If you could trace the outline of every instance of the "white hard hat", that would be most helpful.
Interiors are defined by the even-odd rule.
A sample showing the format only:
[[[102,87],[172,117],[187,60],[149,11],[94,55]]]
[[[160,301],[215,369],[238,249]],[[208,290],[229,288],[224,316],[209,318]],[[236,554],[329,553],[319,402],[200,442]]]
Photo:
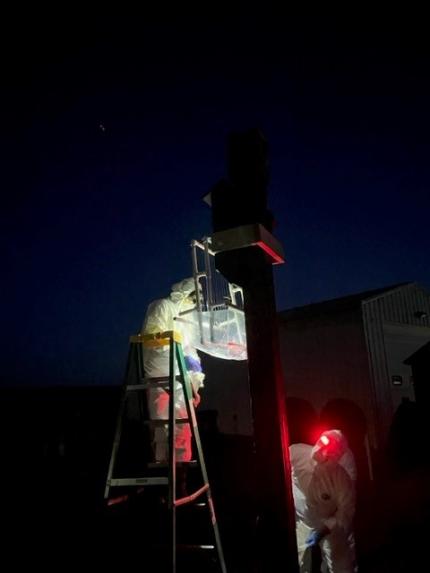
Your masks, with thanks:
[[[172,293],[175,292],[179,293],[185,296],[187,296],[193,292],[195,291],[195,284],[193,276],[182,280],[172,285],[171,289]]]

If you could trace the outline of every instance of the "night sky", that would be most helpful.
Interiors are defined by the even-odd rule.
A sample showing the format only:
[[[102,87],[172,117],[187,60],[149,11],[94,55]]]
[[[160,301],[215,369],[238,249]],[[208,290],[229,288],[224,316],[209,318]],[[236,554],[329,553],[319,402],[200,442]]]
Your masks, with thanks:
[[[115,15],[58,15],[13,23],[2,41],[1,220],[2,248],[2,361],[1,384],[119,384],[125,365],[129,335],[139,330],[148,302],[168,294],[171,283],[191,274],[189,241],[211,233],[209,208],[201,199],[224,173],[225,140],[229,131],[260,127],[269,141],[271,169],[270,206],[277,220],[275,235],[283,242],[288,264],[274,270],[279,310],[410,280],[430,289],[429,187],[430,71],[425,20],[418,14],[393,21],[347,18],[340,24],[330,19],[286,17],[272,10],[234,9],[209,3],[210,13],[153,14],[126,19]]]

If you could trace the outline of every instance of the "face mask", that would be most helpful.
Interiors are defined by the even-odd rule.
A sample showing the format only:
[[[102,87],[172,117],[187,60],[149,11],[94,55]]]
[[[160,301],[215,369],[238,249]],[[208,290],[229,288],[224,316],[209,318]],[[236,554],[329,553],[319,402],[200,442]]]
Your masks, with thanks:
[[[194,297],[190,296],[188,296],[181,302],[180,307],[180,312],[183,312],[192,309],[196,306],[196,302]]]

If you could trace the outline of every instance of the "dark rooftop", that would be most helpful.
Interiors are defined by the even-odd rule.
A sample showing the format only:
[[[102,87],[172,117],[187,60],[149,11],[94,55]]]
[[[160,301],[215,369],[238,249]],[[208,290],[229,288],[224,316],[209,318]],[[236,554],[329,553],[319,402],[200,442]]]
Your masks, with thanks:
[[[381,288],[362,292],[338,298],[310,304],[285,310],[278,313],[281,321],[286,320],[296,319],[313,315],[319,315],[330,314],[347,310],[351,310],[359,307],[362,302],[384,294],[399,288],[412,285],[412,282],[405,282]]]

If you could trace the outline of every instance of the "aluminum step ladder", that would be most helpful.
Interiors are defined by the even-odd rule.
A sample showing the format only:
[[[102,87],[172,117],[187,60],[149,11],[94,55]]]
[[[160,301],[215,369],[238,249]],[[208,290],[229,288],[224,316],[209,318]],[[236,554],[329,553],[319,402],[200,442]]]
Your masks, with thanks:
[[[168,507],[170,522],[170,534],[171,572],[175,573],[177,560],[176,519],[176,511],[178,507],[188,505],[205,496],[214,538],[215,545],[189,545],[186,549],[208,549],[216,551],[220,572],[226,573],[226,566],[208,477],[194,408],[192,392],[183,354],[180,334],[175,331],[168,331],[151,335],[138,334],[130,337],[130,345],[124,384],[106,482],[104,498],[110,506],[112,501],[111,494],[113,488],[144,488],[152,486],[165,486],[168,490]],[[153,427],[168,423],[168,444],[169,458],[167,464],[147,463],[148,470],[155,467],[166,472],[164,476],[113,477],[118,454],[127,402],[133,392],[146,392],[149,388],[166,388],[169,393],[169,420],[145,420],[146,424]],[[183,498],[176,498],[176,479],[175,426],[180,423],[189,423],[196,450],[197,459],[189,464],[200,467],[202,486],[193,493]],[[169,345],[169,376],[157,378],[144,378],[143,347],[157,347]],[[184,393],[187,412],[187,419],[176,419],[174,408],[177,379],[181,382]],[[137,383],[129,384],[134,370]],[[184,466],[188,462],[181,462]]]

